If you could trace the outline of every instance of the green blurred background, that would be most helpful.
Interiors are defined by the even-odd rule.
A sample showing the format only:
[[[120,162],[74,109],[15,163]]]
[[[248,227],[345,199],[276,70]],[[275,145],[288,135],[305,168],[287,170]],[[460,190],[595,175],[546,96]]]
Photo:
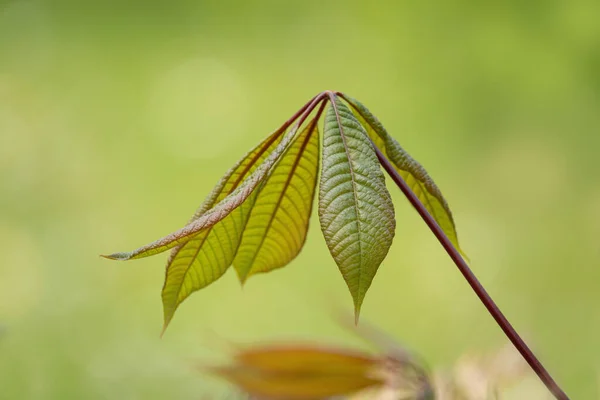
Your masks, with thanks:
[[[239,158],[319,91],[330,89],[346,92],[366,104],[410,153],[425,165],[445,194],[454,212],[461,241],[477,275],[571,397],[579,399],[596,398],[600,371],[600,5],[597,0],[503,2],[495,5],[469,1],[448,2],[258,1],[0,1],[0,399],[196,399],[205,394],[222,395],[227,389],[220,382],[206,378],[189,368],[195,360],[220,360],[224,348],[215,336],[240,343],[278,339],[311,339],[353,346],[360,343],[331,319],[331,309],[351,310],[351,298],[324,243],[315,214],[304,252],[289,267],[251,280],[242,291],[233,272],[184,303],[162,341],[159,337],[162,320],[161,293],[166,255],[124,264],[98,258],[98,254],[132,249],[182,226],[221,176]],[[505,338],[400,191],[388,184],[396,203],[397,237],[365,301],[362,316],[417,350],[434,366],[448,366],[465,352],[493,350],[505,344]]]

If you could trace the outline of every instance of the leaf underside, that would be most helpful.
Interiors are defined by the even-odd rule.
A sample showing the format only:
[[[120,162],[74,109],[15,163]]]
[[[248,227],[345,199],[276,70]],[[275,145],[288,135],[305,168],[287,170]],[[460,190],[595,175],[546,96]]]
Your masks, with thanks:
[[[222,276],[230,266],[241,239],[242,232],[247,221],[257,194],[253,192],[243,203],[222,220],[216,224],[202,231],[186,243],[173,249],[167,263],[166,274],[162,292],[164,315],[164,329],[168,326],[178,306],[193,292],[209,285]],[[222,200],[233,191],[264,162],[268,155],[279,145],[281,138],[276,132],[244,157],[236,166],[229,171],[211,195],[193,216],[192,221],[199,219],[206,211]]]
[[[352,108],[355,116],[366,130],[369,136],[376,146],[381,150],[425,207],[457,249],[464,255],[459,245],[455,224],[449,207],[441,192],[424,168],[406,152],[394,138],[390,136],[378,119],[360,102],[348,96],[344,96]]]
[[[354,300],[356,319],[358,317],[365,294],[370,286],[380,264],[385,257],[393,240],[395,229],[394,211],[390,195],[386,188],[383,174],[372,144],[363,128],[348,108],[336,98],[327,112],[325,119],[323,146],[323,159],[319,195],[319,214],[321,226],[327,245],[343,276]]]
[[[145,257],[159,253],[175,247],[168,263],[165,282],[163,289],[164,327],[168,325],[178,305],[194,291],[204,287],[220,277],[231,264],[240,241],[242,233],[259,190],[273,167],[283,155],[294,138],[298,127],[295,126],[280,139],[277,132],[251,152],[235,167],[230,171],[200,208],[190,222],[183,228],[167,236],[129,253],[117,253],[106,257],[113,259],[125,260]],[[265,159],[259,164],[261,157]]]

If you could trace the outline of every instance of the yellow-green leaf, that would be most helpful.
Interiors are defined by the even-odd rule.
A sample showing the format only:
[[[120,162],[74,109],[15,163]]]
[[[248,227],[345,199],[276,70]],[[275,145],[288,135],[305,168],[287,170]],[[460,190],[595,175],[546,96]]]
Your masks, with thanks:
[[[378,119],[359,101],[344,95],[344,97],[352,107],[356,117],[366,130],[375,144],[391,162],[396,170],[409,186],[413,192],[423,204],[457,249],[464,255],[459,246],[457,234],[452,214],[448,205],[441,192],[424,168],[405,151],[394,138],[390,136]]]
[[[365,294],[370,286],[380,264],[387,254],[395,233],[395,220],[392,202],[373,146],[365,131],[349,109],[336,98],[326,114],[323,145],[323,160],[319,199],[319,214],[321,226],[327,245],[347,284],[354,301],[356,319],[358,317]]]
[[[163,291],[164,327],[166,329],[177,308],[191,293],[208,285],[223,275],[233,260],[251,209],[261,186],[269,175],[270,171],[283,155],[294,138],[298,127],[295,126],[280,140],[274,135],[249,154],[230,171],[196,213],[188,225],[168,236],[128,253],[118,253],[106,257],[123,260],[145,257],[176,247],[172,253],[168,263]],[[264,161],[255,167],[253,166],[264,157]]]
[[[162,295],[164,319],[164,330],[168,326],[178,306],[193,292],[209,285],[222,276],[230,266],[240,242],[243,230],[255,200],[258,191],[255,191],[249,198],[222,220],[213,226],[202,231],[184,244],[176,247],[172,251],[167,264],[165,282],[163,286]],[[201,206],[193,217],[192,221],[199,219],[204,213],[238,187],[243,180],[254,172],[281,140],[281,135],[276,132],[250,152],[227,173],[209,197]]]
[[[233,263],[239,277],[242,282],[252,275],[282,267],[286,265],[298,255],[305,241],[317,180],[319,160],[319,135],[317,122],[314,118],[298,136],[273,170],[257,197],[244,231],[242,240]]]

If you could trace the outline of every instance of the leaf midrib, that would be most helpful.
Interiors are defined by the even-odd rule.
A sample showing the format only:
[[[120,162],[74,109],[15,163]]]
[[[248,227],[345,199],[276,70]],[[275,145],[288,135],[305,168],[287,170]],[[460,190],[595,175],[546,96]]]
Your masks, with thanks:
[[[358,293],[360,297],[362,282],[362,273],[363,263],[361,235],[361,222],[359,206],[358,207],[357,185],[355,179],[355,174],[349,149],[347,144],[338,109],[336,102],[337,99],[333,98],[331,103],[334,110],[339,129],[340,136],[348,159],[348,163],[351,177],[351,181],[353,189],[354,205],[357,217],[357,224],[358,228],[357,231],[358,239],[357,241],[359,249],[360,259],[360,269],[358,277]]]

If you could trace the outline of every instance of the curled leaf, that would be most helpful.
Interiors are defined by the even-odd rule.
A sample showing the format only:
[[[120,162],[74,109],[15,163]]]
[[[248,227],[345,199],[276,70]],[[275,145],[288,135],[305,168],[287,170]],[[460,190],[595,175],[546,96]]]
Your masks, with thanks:
[[[251,275],[272,270],[286,265],[298,255],[305,241],[317,180],[319,160],[319,135],[317,122],[314,118],[298,136],[273,170],[256,200],[243,234],[243,238],[233,263],[242,283]]]
[[[245,180],[222,200],[216,204],[210,209],[199,215],[184,227],[164,237],[130,252],[115,253],[104,257],[111,259],[120,260],[127,260],[141,258],[160,253],[177,246],[185,243],[202,230],[210,227],[222,220],[245,201],[264,180],[267,177],[270,170],[283,154],[294,137],[298,127],[294,126],[283,138],[283,139],[264,162]]]
[[[327,245],[343,276],[354,300],[356,319],[358,317],[365,294],[370,286],[379,266],[387,254],[395,233],[395,224],[394,211],[390,195],[386,188],[383,174],[372,144],[363,128],[347,107],[336,98],[327,112],[325,119],[322,174],[319,195],[319,214],[321,226]]]
[[[352,107],[354,114],[375,144],[392,163],[394,167],[445,233],[459,251],[464,255],[459,246],[457,234],[452,214],[448,205],[441,192],[424,168],[404,150],[394,138],[390,136],[379,120],[360,102],[344,94],[344,97]]]

